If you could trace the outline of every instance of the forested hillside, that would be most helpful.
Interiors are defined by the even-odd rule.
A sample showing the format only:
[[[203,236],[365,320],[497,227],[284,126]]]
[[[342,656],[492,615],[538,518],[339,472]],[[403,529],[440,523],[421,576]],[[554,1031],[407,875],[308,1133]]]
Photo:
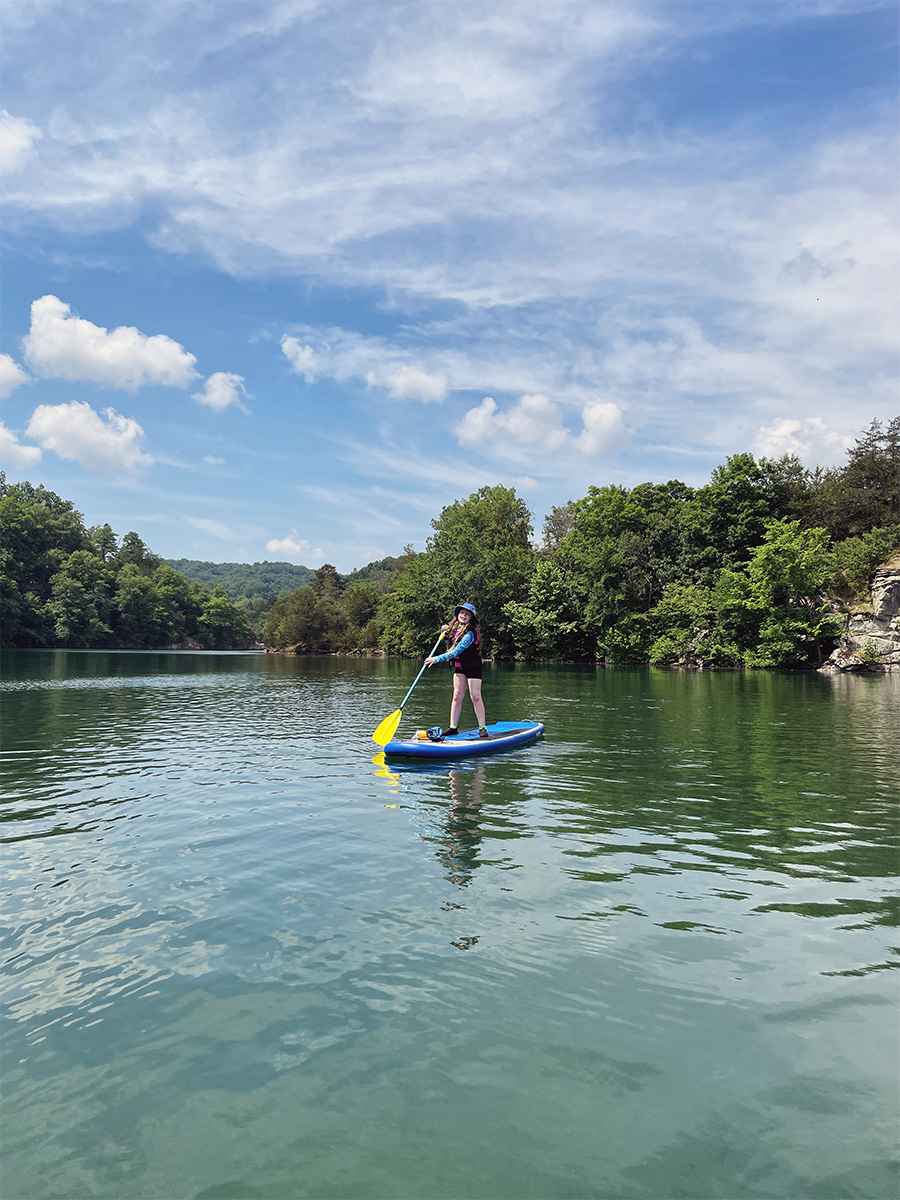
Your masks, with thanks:
[[[191,580],[201,582],[210,587],[219,586],[233,600],[245,599],[252,602],[264,601],[267,607],[281,596],[309,584],[313,576],[313,570],[305,566],[278,561],[264,561],[251,563],[229,562],[219,563],[181,558],[166,560],[167,564]]]
[[[770,461],[741,452],[714,470],[708,484],[696,490],[679,481],[591,487],[585,496],[554,509],[545,520],[542,542],[535,546],[531,512],[513,489],[489,486],[445,508],[432,523],[434,531],[423,554],[406,553],[379,582],[346,581],[329,565],[318,570],[311,584],[272,607],[262,635],[268,646],[422,654],[454,604],[465,598],[477,604],[486,649],[497,657],[661,664],[696,662],[719,666],[794,667],[817,665],[829,651],[837,631],[836,609],[864,597],[876,566],[900,547],[900,417],[884,428],[874,421],[850,450],[844,467],[810,471],[793,455]]]
[[[2,600],[1,644],[8,647],[147,648],[190,644],[211,649],[226,649],[250,645],[253,637],[246,613],[217,588],[211,590],[201,583],[191,582],[152,553],[135,532],[126,533],[120,543],[109,524],[87,528],[72,504],[47,489],[26,482],[10,485],[0,472],[0,596]]]

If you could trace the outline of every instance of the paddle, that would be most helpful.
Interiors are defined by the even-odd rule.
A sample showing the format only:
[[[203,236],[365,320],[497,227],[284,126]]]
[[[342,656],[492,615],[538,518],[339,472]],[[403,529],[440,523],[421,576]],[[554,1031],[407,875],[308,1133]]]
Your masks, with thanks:
[[[372,735],[372,739],[380,746],[384,746],[391,741],[399,725],[403,709],[425,669],[424,663],[412,684],[399,708],[383,720]],[[445,636],[445,631],[442,630],[433,648],[428,657],[434,656]]]

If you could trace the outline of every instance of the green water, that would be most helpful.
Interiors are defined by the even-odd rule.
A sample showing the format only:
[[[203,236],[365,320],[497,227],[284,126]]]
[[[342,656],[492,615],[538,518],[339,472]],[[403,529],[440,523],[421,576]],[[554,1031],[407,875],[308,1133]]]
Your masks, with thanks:
[[[900,795],[900,679],[489,667],[484,684],[489,719],[541,719],[548,733],[538,745],[457,769],[384,766],[367,734],[401,699],[416,670],[413,663],[234,655],[17,652],[6,656],[1,695],[4,732],[2,1189],[4,1200],[35,1198],[601,1197],[630,1199],[896,1197],[898,1096],[897,800]],[[431,671],[415,690],[402,729],[445,722],[450,676]]]

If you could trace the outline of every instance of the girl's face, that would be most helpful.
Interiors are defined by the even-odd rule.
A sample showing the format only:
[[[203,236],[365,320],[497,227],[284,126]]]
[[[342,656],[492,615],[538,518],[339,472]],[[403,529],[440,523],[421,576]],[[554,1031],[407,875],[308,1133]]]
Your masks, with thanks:
[[[461,609],[457,616],[457,620],[459,624],[466,626],[471,622],[471,613],[465,609]]]

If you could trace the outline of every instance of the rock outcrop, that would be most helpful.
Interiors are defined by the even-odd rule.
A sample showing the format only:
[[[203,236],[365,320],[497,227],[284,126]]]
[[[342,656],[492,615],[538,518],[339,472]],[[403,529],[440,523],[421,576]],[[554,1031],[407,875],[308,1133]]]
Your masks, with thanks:
[[[872,602],[871,611],[848,614],[844,617],[844,628],[838,645],[830,657],[820,669],[826,672],[869,671],[900,671],[900,554],[885,562],[876,572],[872,584]]]

